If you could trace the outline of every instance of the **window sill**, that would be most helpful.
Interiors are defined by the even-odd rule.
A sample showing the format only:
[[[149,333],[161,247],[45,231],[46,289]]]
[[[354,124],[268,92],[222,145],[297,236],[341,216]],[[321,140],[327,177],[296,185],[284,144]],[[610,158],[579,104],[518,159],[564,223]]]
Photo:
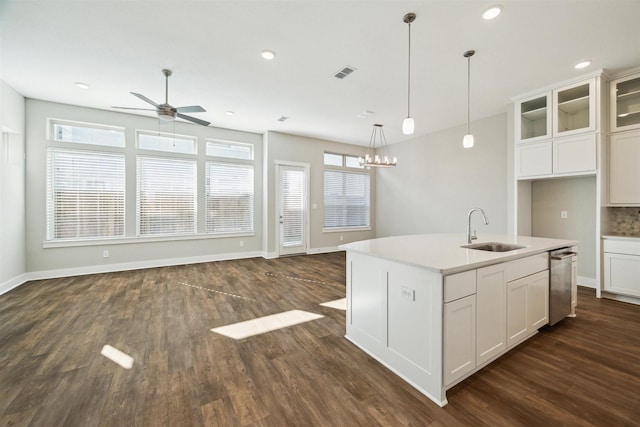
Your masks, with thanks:
[[[351,232],[366,231],[370,231],[373,229],[369,226],[365,227],[352,227],[330,228],[323,228],[322,232],[325,233],[332,233]]]
[[[144,243],[167,242],[213,239],[243,237],[251,237],[255,236],[255,232],[243,232],[239,233],[202,234],[173,236],[143,237],[133,237],[109,238],[90,240],[77,240],[43,241],[43,249],[54,248],[72,247],[97,246]]]

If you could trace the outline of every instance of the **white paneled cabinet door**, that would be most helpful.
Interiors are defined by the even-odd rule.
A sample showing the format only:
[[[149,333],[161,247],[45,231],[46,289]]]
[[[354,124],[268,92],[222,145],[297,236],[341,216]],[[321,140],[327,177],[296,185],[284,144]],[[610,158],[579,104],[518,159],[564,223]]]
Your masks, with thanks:
[[[527,314],[527,324],[530,333],[537,330],[548,323],[549,319],[549,270],[545,270],[528,277]]]
[[[506,347],[506,290],[505,267],[503,263],[491,266],[477,269],[476,320],[476,364],[480,365],[502,352]]]
[[[507,283],[507,337],[508,345],[510,346],[518,342],[528,335],[527,309],[528,287],[528,277],[527,277]]]
[[[609,201],[613,204],[640,204],[640,166],[640,131],[636,130],[611,135],[609,147]]]
[[[307,249],[307,217],[308,213],[307,190],[307,169],[303,166],[278,165],[278,203],[277,207],[279,236],[279,255],[287,255],[305,253]]]
[[[564,138],[553,139],[553,173],[569,173],[595,171],[597,166],[596,157],[596,134],[588,134],[584,135]]]
[[[518,177],[533,177],[538,176],[551,175],[552,171],[552,140],[532,143],[523,143],[516,145],[515,153],[516,157],[516,173]]]
[[[445,386],[452,383],[474,369],[476,365],[475,361],[476,357],[476,295],[469,295],[469,296],[444,304],[444,350],[443,383]]]

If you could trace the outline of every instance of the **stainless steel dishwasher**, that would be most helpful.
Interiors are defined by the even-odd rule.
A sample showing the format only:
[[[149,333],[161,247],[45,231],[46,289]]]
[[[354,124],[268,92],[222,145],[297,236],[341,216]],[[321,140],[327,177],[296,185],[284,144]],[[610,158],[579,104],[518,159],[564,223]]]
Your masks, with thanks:
[[[572,263],[577,255],[571,248],[562,248],[550,252],[550,278],[549,301],[549,324],[554,325],[571,313],[572,279]]]

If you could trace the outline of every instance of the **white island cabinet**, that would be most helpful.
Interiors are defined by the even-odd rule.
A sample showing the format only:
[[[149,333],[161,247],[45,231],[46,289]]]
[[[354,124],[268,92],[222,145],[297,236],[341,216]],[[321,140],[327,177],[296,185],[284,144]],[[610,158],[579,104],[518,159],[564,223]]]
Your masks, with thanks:
[[[381,238],[341,245],[347,252],[347,305],[346,338],[383,364],[439,405],[446,405],[446,390],[466,378],[516,345],[535,334],[540,327],[548,323],[549,277],[548,251],[576,245],[576,241],[497,235],[482,236],[484,241],[519,244],[522,248],[505,252],[491,252],[464,248],[464,235],[448,234],[434,234]]]

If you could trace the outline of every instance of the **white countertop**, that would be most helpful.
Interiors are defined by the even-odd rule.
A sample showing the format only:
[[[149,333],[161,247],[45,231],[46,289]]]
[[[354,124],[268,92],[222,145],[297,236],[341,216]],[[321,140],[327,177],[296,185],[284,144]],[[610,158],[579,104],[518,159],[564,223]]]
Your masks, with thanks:
[[[640,236],[638,235],[627,234],[619,233],[608,233],[602,236],[603,239],[626,240],[640,241]]]
[[[464,248],[460,247],[466,244],[466,234],[424,234],[418,235],[398,236],[365,240],[341,245],[340,249],[352,251],[437,271],[444,275],[455,273],[524,257],[564,247],[577,245],[576,241],[565,239],[557,239],[539,238],[524,236],[511,236],[495,234],[482,234],[472,243],[492,242],[509,243],[522,245],[526,248],[505,252],[493,252]]]

